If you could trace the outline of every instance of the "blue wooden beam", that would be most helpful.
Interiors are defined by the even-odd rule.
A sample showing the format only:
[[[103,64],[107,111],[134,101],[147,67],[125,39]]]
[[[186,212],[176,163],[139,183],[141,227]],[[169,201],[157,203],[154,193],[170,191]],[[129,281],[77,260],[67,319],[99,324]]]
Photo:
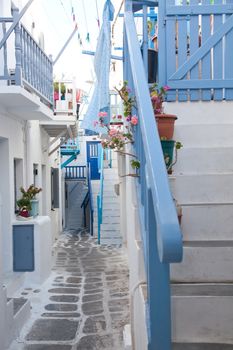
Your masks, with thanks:
[[[170,80],[169,78],[168,83],[170,88],[173,89],[212,89],[232,88],[233,86],[233,79],[200,79],[180,80]]]
[[[225,13],[226,14],[232,14],[232,4],[221,4],[217,5],[217,4],[210,5],[206,5],[202,4],[201,6],[199,5],[190,5],[184,6],[186,5],[178,6],[173,5],[171,6],[167,6],[166,12],[167,16],[182,15],[202,15],[219,14],[221,15]]]
[[[8,23],[9,22],[13,22],[13,17],[0,17],[0,23],[4,23],[4,22]]]
[[[94,51],[82,50],[82,54],[85,54],[94,56],[95,54],[95,52]],[[112,55],[111,54],[111,59],[118,60],[123,60],[123,57]]]
[[[76,153],[74,154],[70,157],[64,162],[61,164],[61,169],[63,169],[65,167],[70,163],[77,158],[77,154]]]
[[[20,20],[23,16],[34,0],[29,0],[25,6],[23,8],[14,21],[8,30],[3,37],[0,43],[0,50],[6,42],[9,37],[19,23]]]
[[[67,40],[62,48],[58,54],[56,58],[53,62],[53,66],[55,65],[64,51],[73,37],[75,33],[76,33],[78,28],[77,25],[76,25],[73,31]]]
[[[158,16],[157,13],[149,13],[148,12],[147,17],[157,19]],[[135,18],[142,17],[143,17],[143,14],[141,13],[135,13],[134,16]],[[119,17],[124,17],[124,13],[120,13],[122,14],[119,14]]]

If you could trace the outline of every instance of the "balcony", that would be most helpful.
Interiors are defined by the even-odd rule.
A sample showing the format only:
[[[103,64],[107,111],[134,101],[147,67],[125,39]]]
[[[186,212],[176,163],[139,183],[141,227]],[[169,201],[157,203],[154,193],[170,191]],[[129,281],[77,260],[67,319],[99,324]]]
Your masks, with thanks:
[[[41,121],[40,123],[48,134],[48,135],[56,140],[62,138],[60,145],[61,145],[69,140],[73,140],[77,137],[78,129],[78,124],[77,120],[78,110],[77,106],[80,105],[76,102],[78,99],[78,95],[76,99],[76,91],[75,82],[72,80],[60,80],[54,82],[53,87],[54,85],[54,104],[54,115],[52,121]]]
[[[15,26],[14,31],[9,38],[14,34],[14,45],[8,38],[4,43],[4,39],[7,35],[6,27],[8,22],[17,22],[18,9],[14,8],[12,11],[12,18],[1,18],[3,33],[2,43],[3,43],[1,50],[3,60],[0,75],[1,84],[0,89],[0,104],[8,113],[13,115],[20,120],[49,120],[53,119],[53,61],[47,56],[24,26],[20,22]]]

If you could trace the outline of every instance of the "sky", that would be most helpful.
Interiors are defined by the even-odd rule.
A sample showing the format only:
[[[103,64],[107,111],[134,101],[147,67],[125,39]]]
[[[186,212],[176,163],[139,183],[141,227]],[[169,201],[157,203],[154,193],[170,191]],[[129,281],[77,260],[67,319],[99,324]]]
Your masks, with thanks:
[[[91,83],[95,77],[93,67],[93,56],[86,55],[82,54],[82,50],[86,50],[95,51],[97,41],[99,32],[98,18],[101,26],[103,8],[106,0],[35,0],[31,7],[30,12],[36,14],[35,21],[43,31],[45,40],[45,50],[47,54],[52,54],[54,60],[58,53],[72,32],[75,25],[74,18],[78,25],[78,30],[59,60],[54,67],[54,73],[56,78],[65,78],[71,79],[76,76],[76,86],[85,90],[91,89]],[[116,46],[122,46],[121,38],[122,30],[122,18],[119,18],[116,25],[115,36],[114,41]],[[121,3],[119,0],[112,0],[115,10],[115,15],[118,11]],[[117,84],[117,80],[122,81],[122,77],[114,73],[113,84]],[[116,55],[122,55],[121,51],[112,52]],[[89,41],[87,39],[89,32]],[[80,46],[80,38],[82,42]]]

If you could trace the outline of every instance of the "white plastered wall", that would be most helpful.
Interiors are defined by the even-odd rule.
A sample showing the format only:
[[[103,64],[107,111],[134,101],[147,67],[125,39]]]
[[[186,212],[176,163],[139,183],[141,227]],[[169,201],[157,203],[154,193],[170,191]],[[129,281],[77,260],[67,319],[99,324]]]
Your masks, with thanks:
[[[34,121],[20,122],[14,119],[2,111],[0,114],[0,161],[1,175],[0,192],[4,200],[4,205],[2,209],[2,214],[4,218],[2,225],[3,235],[3,266],[4,272],[12,272],[12,222],[15,218],[14,207],[14,158],[22,159],[24,168],[23,175],[24,180],[21,185],[27,187],[34,182],[33,171],[33,164],[37,164],[38,172],[36,182],[37,186],[42,187],[42,180],[47,182],[43,189],[45,197],[43,202],[46,202],[46,214],[42,209],[42,193],[37,194],[40,201],[40,215],[44,214],[48,215],[51,219],[52,234],[53,240],[58,236],[61,230],[60,219],[60,209],[55,209],[54,213],[51,210],[51,166],[55,167],[59,165],[59,161],[52,157],[49,160],[48,153],[43,151],[48,142],[48,135],[40,126],[38,121]],[[46,167],[46,173],[42,178],[42,165]]]
[[[129,262],[130,276],[130,283],[129,287],[130,291],[130,305],[131,327],[133,347],[134,350],[147,349],[147,333],[146,326],[145,303],[146,301],[145,294],[141,291],[145,289],[145,271],[143,254],[140,233],[140,229],[139,214],[136,195],[136,180],[132,177],[120,177],[120,191],[121,215],[121,232],[126,233],[123,238],[127,248]],[[131,173],[132,171],[130,164],[130,157],[126,156],[118,155],[118,168],[120,176]],[[128,149],[127,152],[132,153]]]

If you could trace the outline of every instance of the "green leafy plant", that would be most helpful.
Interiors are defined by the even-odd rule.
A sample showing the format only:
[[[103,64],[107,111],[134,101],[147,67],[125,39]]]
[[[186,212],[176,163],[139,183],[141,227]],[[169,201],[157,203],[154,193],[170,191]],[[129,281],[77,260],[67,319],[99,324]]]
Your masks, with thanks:
[[[137,170],[140,169],[140,161],[136,159],[137,160],[134,159],[130,161],[130,163],[132,167],[132,168]]]
[[[66,92],[66,87],[64,83],[60,83],[60,93],[63,94]],[[55,92],[59,92],[59,82],[54,82],[53,87],[54,85],[54,90]]]
[[[27,190],[26,190],[22,187],[20,187],[20,190],[22,194],[22,198],[25,199],[31,200],[36,198],[36,194],[40,193],[42,190],[42,188],[39,188],[35,186],[32,183],[32,186],[31,184]]]
[[[21,199],[17,200],[17,206],[18,206],[20,211],[25,210],[30,211],[31,209],[31,203],[29,199],[25,198],[22,197]]]
[[[158,87],[158,83],[154,83],[150,89],[150,95],[153,108],[155,114],[159,114],[163,113],[163,103],[165,99],[167,92],[170,88],[167,86]]]

